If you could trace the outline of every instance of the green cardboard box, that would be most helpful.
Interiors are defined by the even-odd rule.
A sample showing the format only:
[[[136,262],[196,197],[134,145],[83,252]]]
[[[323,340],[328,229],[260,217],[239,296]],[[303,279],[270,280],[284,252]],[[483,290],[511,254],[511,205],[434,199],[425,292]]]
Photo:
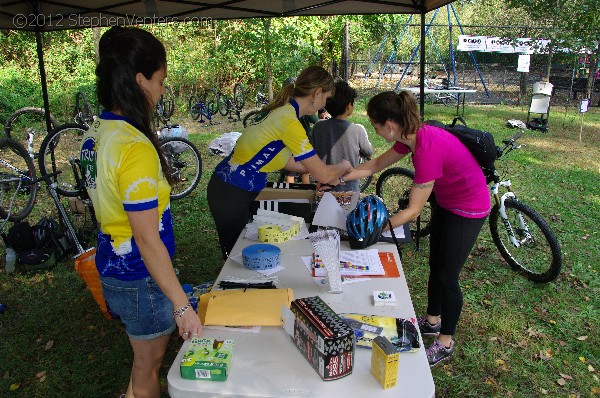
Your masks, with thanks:
[[[234,340],[226,340],[222,341],[206,338],[193,338],[189,344],[180,366],[181,377],[184,379],[195,380],[226,381],[230,371],[232,354],[234,346]]]

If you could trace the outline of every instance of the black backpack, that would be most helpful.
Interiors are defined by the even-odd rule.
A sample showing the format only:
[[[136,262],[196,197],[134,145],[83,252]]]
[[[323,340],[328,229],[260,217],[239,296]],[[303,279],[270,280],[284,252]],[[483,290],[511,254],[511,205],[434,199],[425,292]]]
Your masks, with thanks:
[[[14,249],[17,256],[19,268],[24,271],[34,271],[47,269],[53,267],[66,253],[64,242],[64,235],[59,225],[55,220],[45,217],[43,217],[37,224],[32,226],[26,221],[17,222],[9,229],[7,234],[3,236],[6,246]]]
[[[441,128],[449,132],[458,138],[469,150],[473,155],[482,169],[487,182],[491,180],[494,174],[494,162],[498,157],[499,149],[495,144],[493,135],[488,132],[471,128],[466,125],[465,121],[461,117],[456,117],[451,124],[446,125],[438,121],[432,120],[426,121],[425,124]],[[459,120],[462,124],[456,124]]]

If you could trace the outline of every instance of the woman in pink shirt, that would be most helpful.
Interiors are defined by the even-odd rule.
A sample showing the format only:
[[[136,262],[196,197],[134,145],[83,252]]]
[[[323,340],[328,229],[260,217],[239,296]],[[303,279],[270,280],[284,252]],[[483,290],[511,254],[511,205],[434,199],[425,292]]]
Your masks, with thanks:
[[[397,227],[417,218],[432,192],[435,193],[437,204],[432,210],[431,224],[427,315],[417,319],[422,335],[434,335],[438,337],[426,352],[431,367],[451,358],[454,348],[453,338],[462,308],[463,300],[459,282],[459,274],[475,242],[486,217],[490,210],[490,197],[482,170],[469,150],[453,135],[443,129],[422,124],[413,95],[403,90],[398,95],[394,92],[383,92],[372,98],[367,105],[367,113],[377,134],[394,146],[380,156],[359,166],[346,176],[346,181],[366,177],[385,169],[411,152],[415,175],[409,198],[408,207],[391,218],[392,227]]]

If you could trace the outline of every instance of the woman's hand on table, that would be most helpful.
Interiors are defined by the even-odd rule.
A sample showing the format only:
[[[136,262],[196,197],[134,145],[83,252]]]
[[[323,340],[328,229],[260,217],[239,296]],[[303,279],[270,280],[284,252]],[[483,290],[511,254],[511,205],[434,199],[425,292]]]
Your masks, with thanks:
[[[179,335],[185,340],[187,340],[194,336],[201,336],[202,334],[203,326],[199,318],[197,313],[194,312],[193,308],[189,308],[179,316],[175,316],[175,320],[179,331]]]

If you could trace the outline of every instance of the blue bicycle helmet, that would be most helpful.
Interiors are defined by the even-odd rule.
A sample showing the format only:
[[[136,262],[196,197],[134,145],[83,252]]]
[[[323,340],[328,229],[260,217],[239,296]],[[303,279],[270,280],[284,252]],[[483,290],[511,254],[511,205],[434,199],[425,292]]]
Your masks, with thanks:
[[[381,199],[375,195],[370,195],[360,199],[355,208],[348,214],[346,222],[346,228],[351,248],[356,249],[363,249],[377,243],[385,225],[388,223],[388,212],[385,205]]]

